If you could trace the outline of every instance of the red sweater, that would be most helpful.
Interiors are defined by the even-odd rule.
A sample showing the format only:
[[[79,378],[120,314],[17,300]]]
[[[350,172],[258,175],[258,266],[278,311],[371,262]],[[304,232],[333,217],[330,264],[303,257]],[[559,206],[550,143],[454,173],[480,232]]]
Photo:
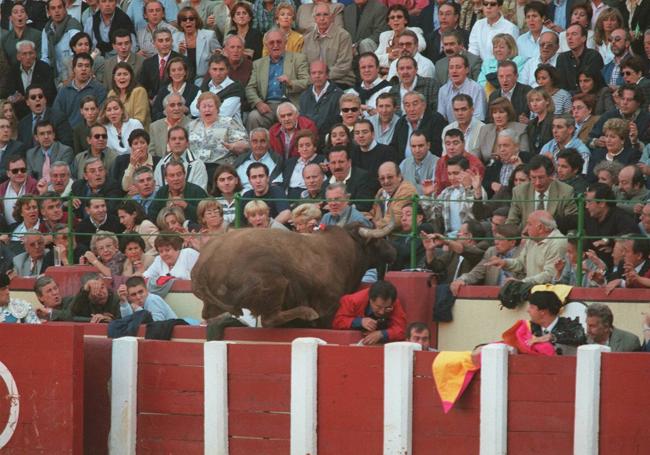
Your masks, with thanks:
[[[336,314],[332,325],[334,329],[361,329],[361,318],[368,317],[373,313],[369,307],[369,287],[355,293],[346,295],[341,298],[339,308]],[[384,341],[402,341],[405,339],[406,321],[406,315],[398,298],[397,298],[393,306],[393,311],[387,314],[388,326],[386,330],[381,330],[384,334]]]
[[[285,156],[284,143],[284,132],[282,131],[281,124],[277,123],[272,126],[269,131],[270,139],[270,148],[277,154],[285,159],[298,156],[295,134],[302,129],[307,129],[312,131],[318,137],[319,133],[316,125],[312,120],[299,114],[296,128],[290,142],[289,154]]]

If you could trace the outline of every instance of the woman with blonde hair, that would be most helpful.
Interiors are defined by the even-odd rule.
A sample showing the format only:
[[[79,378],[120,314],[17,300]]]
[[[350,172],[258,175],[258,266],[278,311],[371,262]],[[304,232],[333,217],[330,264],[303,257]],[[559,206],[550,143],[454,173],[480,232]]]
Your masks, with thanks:
[[[599,14],[594,27],[594,38],[595,48],[601,55],[603,59],[604,65],[606,65],[612,61],[614,56],[611,50],[611,46],[609,42],[611,32],[618,28],[624,28],[624,21],[620,12],[615,8],[607,7]]]
[[[496,74],[499,63],[508,60],[512,61],[517,65],[518,73],[521,73],[526,59],[518,55],[518,48],[514,37],[508,34],[503,33],[499,33],[492,38],[492,42],[493,46],[492,51],[493,56],[483,61],[480,74],[477,79],[478,84],[485,86],[488,81],[494,89],[498,88],[499,86]],[[486,85],[486,92],[488,96],[490,91]]]
[[[252,200],[247,203],[244,208],[244,215],[249,226],[253,228],[271,228],[284,230],[288,230],[285,226],[274,219],[270,217],[270,208],[264,201],[255,199],[257,200]]]
[[[130,153],[130,147],[128,143],[128,138],[132,131],[144,128],[140,120],[130,119],[120,98],[114,96],[107,98],[101,110],[99,118],[101,123],[105,126],[108,135],[107,146],[112,149],[120,155]]]
[[[298,53],[302,51],[304,42],[303,35],[292,29],[296,14],[294,6],[290,3],[282,2],[276,6],[274,15],[275,17],[275,23],[278,29],[284,33],[286,41],[285,51]],[[265,56],[269,55],[268,49],[264,45],[262,55]]]
[[[322,217],[322,213],[317,204],[301,204],[292,210],[291,223],[295,231],[299,233],[312,233]]]
[[[638,145],[630,145],[628,140],[630,132],[630,121],[619,118],[611,118],[605,122],[603,126],[604,148],[596,148],[592,150],[592,156],[589,162],[595,164],[602,161],[617,162],[625,166],[638,163],[641,156],[641,151]]]
[[[10,101],[6,100],[0,100],[0,118],[3,118],[9,121],[11,130],[11,139],[17,140],[18,122],[15,110],[13,105]]]
[[[531,113],[534,117],[528,124],[526,128],[530,152],[533,156],[540,153],[542,146],[552,139],[552,119],[555,108],[553,100],[546,90],[540,87],[535,87],[526,95]]]

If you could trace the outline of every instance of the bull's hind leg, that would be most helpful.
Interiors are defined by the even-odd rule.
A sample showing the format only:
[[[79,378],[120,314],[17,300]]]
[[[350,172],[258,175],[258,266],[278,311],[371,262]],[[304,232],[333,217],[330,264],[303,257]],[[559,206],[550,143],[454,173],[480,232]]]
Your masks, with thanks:
[[[319,314],[314,309],[307,306],[300,306],[287,310],[281,311],[276,314],[262,317],[262,327],[275,327],[280,326],[297,319],[308,321],[313,321],[319,319]]]

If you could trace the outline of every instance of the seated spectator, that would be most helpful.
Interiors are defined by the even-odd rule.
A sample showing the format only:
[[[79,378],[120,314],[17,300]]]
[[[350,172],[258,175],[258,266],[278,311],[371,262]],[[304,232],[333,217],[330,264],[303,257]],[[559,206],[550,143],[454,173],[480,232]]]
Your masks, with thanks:
[[[351,142],[352,136],[351,134],[353,130],[355,123],[362,118],[361,101],[359,96],[351,93],[344,93],[339,100],[339,109],[340,107],[339,115],[341,119],[341,124],[347,129],[350,134],[349,138],[350,140],[347,145]],[[332,126],[332,130],[340,125],[336,124]],[[345,144],[332,143],[332,145],[343,145]]]
[[[344,28],[334,24],[334,16],[331,11],[330,3],[318,3],[313,6],[314,27],[304,34],[304,43],[302,51],[308,61],[323,59],[330,69],[330,79],[343,90],[350,88],[354,83],[355,79],[352,65],[354,53],[352,36]],[[360,52],[371,51],[374,49],[364,49]]]
[[[27,95],[25,90],[29,87],[24,84],[31,80],[31,84],[37,84],[41,86],[45,89],[47,101],[51,104],[56,96],[56,88],[54,84],[54,73],[51,67],[45,62],[38,58],[35,42],[31,41],[23,35],[22,39],[14,44],[12,51],[17,55],[17,62],[13,63],[7,67],[6,73],[8,76],[5,92],[13,103],[15,109],[21,118],[29,112],[25,102]]]
[[[438,351],[430,346],[431,338],[431,334],[429,328],[425,323],[421,322],[413,322],[408,325],[406,332],[406,341],[419,344],[421,346],[421,350],[427,352],[436,352]]]
[[[131,276],[142,276],[146,269],[153,263],[155,256],[152,254],[145,254],[145,242],[142,237],[135,235],[127,235],[120,238],[120,251],[126,258],[123,265],[122,276],[130,277]]]
[[[435,67],[432,61],[420,53],[418,49],[418,37],[416,33],[410,30],[406,30],[401,33],[397,39],[397,45],[399,49],[399,57],[412,57],[416,64],[415,67],[418,76],[433,80],[435,73]],[[388,73],[386,80],[393,82],[398,73],[397,63],[401,60],[393,60],[389,67]]]
[[[10,238],[10,245],[15,252],[18,253],[23,251],[22,244],[23,235],[27,232],[32,230],[39,231],[40,227],[40,220],[37,200],[35,196],[20,196],[15,202],[12,215],[16,222],[9,227],[12,228],[12,234]]]
[[[453,97],[451,101],[455,121],[451,122],[444,128],[442,134],[443,138],[443,158],[448,152],[444,140],[447,132],[452,129],[458,129],[463,133],[466,150],[479,150],[479,141],[478,143],[480,129],[484,126],[483,122],[474,117],[474,106],[472,98],[468,95],[462,93]]]
[[[322,217],[322,213],[318,205],[305,203],[299,205],[292,210],[291,223],[293,230],[299,233],[306,234],[313,233]]]
[[[291,215],[287,199],[281,187],[270,184],[268,168],[262,163],[252,163],[247,170],[247,177],[252,187],[253,188],[242,195],[244,202],[254,199],[263,199],[268,206],[270,211],[269,216],[282,225],[287,223]]]
[[[573,192],[573,187],[554,179],[554,167],[552,162],[548,157],[541,155],[534,156],[527,165],[530,181],[513,189],[512,201],[507,223],[522,225],[524,220],[535,210],[546,210],[560,226],[570,228],[574,225],[577,208]]]
[[[391,146],[380,144],[375,140],[375,134],[372,122],[366,119],[360,119],[355,122],[353,129],[353,135],[355,147],[351,148],[350,155],[353,165],[368,171],[371,177],[371,181],[374,185],[375,189],[379,188],[377,177],[378,168],[383,162],[391,161],[399,164],[401,154],[396,152]]]
[[[109,98],[116,97],[120,99],[123,104],[125,113],[128,118],[139,121],[144,128],[148,129],[151,122],[151,118],[147,92],[143,87],[139,86],[133,69],[129,63],[125,62],[118,62],[113,69],[111,88],[107,96]]]
[[[360,343],[366,345],[373,345],[393,341],[400,341],[404,339],[406,326],[406,315],[397,296],[397,291],[392,283],[385,281],[377,281],[370,287],[352,294],[345,295],[341,298],[340,303],[332,324],[332,329],[347,330],[361,330],[364,336]]]
[[[200,228],[198,239],[201,241],[200,246],[206,243],[217,235],[226,232],[228,224],[224,222],[223,209],[220,203],[213,199],[207,199],[199,202],[197,209],[197,215]]]
[[[504,130],[509,130],[517,136],[516,142],[519,146],[519,150],[525,154],[529,151],[528,137],[526,135],[526,126],[518,121],[512,104],[507,98],[503,97],[491,99],[488,110],[488,120],[491,122],[482,126],[479,132],[475,150],[470,150],[471,153],[479,157],[486,165],[493,158],[497,147],[497,138],[500,132]]]
[[[172,50],[173,42],[172,32],[164,28],[154,30],[153,35],[154,46],[157,52],[152,56],[144,60],[139,80],[140,85],[146,89],[150,100],[154,100],[161,88],[170,83],[168,69],[172,60],[178,57],[182,59],[181,55]],[[186,99],[186,106],[192,101]],[[187,74],[187,66],[184,66],[185,72]],[[179,80],[182,80],[186,75],[181,78],[179,74]],[[191,87],[184,87],[189,90]],[[177,86],[182,86],[182,83]],[[187,84],[188,86],[194,84]]]
[[[98,122],[100,107],[96,99],[90,95],[81,100],[80,105],[80,110],[82,121],[74,127],[72,131],[73,137],[73,149],[75,156],[76,156],[89,148],[88,139],[90,132],[90,127]]]
[[[345,123],[337,123],[331,127],[325,138],[325,147],[328,152],[334,147],[343,147],[348,153],[351,148],[352,142],[352,131]],[[344,94],[343,97],[348,96]],[[355,96],[354,94],[349,96]]]
[[[81,278],[81,288],[78,294],[74,298],[70,305],[69,319],[75,322],[108,323],[121,317],[119,299],[118,295],[111,290],[107,288],[106,283],[101,274],[96,272],[87,272]]]
[[[222,205],[223,211],[224,223],[235,226],[235,222],[236,202],[235,195],[242,191],[242,185],[237,172],[232,166],[226,165],[221,165],[216,170],[213,178],[214,182],[212,190],[210,194],[215,197],[218,202]]]
[[[155,168],[154,175],[157,189],[168,183],[165,179],[166,169],[171,161],[175,161],[182,164],[184,168],[184,176],[187,182],[195,185],[204,190],[207,188],[208,176],[205,163],[190,149],[189,132],[181,126],[175,126],[168,130],[167,137],[168,149],[169,153],[158,162]]]
[[[297,149],[296,134],[301,130],[311,130],[318,138],[318,130],[315,123],[307,117],[300,115],[295,105],[289,102],[284,102],[279,104],[276,110],[276,114],[278,121],[269,129],[270,147],[273,151],[285,160],[290,158],[300,156]]]
[[[540,66],[536,69],[534,74],[538,87],[546,91],[552,98],[555,110],[554,109],[554,114],[559,115],[571,112],[571,94],[566,90],[559,88],[560,80],[560,76],[558,70],[552,65],[545,64]]]
[[[390,237],[390,242],[397,251],[397,257],[395,261],[388,266],[390,270],[400,271],[406,269],[411,269],[411,254],[412,244],[415,243],[415,261],[414,265],[422,264],[425,252],[423,244],[420,238],[420,233],[425,232],[429,234],[434,232],[433,228],[429,223],[423,224],[424,217],[424,213],[419,203],[416,207],[415,225],[413,225],[413,205],[407,205],[402,208],[402,215],[399,221],[399,229]],[[415,236],[411,235],[415,232]]]
[[[626,243],[623,268],[619,268],[618,273],[610,278],[606,286],[606,291],[608,294],[614,289],[618,287],[629,288],[650,288],[650,240],[646,238],[638,239],[628,239]]]
[[[398,43],[398,39],[404,30],[409,30],[415,33],[418,39],[418,51],[421,52],[427,48],[427,44],[423,34],[423,30],[419,27],[410,27],[411,18],[408,10],[403,4],[394,4],[390,6],[386,15],[386,20],[389,30],[383,31],[379,34],[378,48],[374,51],[378,58],[379,65],[384,69],[388,69],[392,61],[400,57],[401,52]]]
[[[34,194],[38,194],[37,185],[37,181],[32,177],[28,173],[25,159],[19,153],[8,158],[6,175],[9,179],[0,184],[0,196],[2,199],[2,204],[0,204],[0,211],[4,216],[7,225],[11,225],[17,221],[13,215],[14,207],[17,202],[17,198],[27,195]]]
[[[400,117],[395,113],[398,111],[395,97],[389,93],[382,93],[377,97],[376,104],[376,114],[369,116],[368,119],[372,124],[375,131],[375,139],[379,144],[389,145],[391,144],[396,125]]]
[[[587,144],[589,135],[593,127],[600,117],[593,114],[595,109],[595,104],[596,100],[594,96],[589,94],[577,94],[573,96],[572,103],[572,109],[571,113],[575,122],[575,135],[583,144]]]
[[[389,93],[392,94],[397,102],[398,110],[403,111],[401,96],[409,91],[416,91],[424,95],[428,102],[426,107],[433,112],[437,111],[437,97],[440,86],[436,80],[430,77],[425,77],[417,74],[418,69],[417,62],[413,57],[407,55],[398,58],[396,66],[397,80],[395,84],[391,87]]]
[[[296,14],[295,8],[292,3],[284,2],[280,2],[274,9],[274,29],[277,29],[283,32],[286,38],[285,50],[291,52],[301,52],[304,44],[303,35],[293,29],[294,21]],[[268,49],[263,48],[262,55],[268,55]]]
[[[540,34],[536,44],[538,48],[535,56],[530,57],[523,66],[518,79],[520,83],[533,87],[538,86],[534,73],[537,68],[541,65],[550,65],[555,66],[557,59],[557,52],[559,48],[558,35],[554,32],[547,29]]]
[[[381,187],[375,196],[375,201],[369,213],[369,217],[377,228],[382,228],[389,224],[393,218],[398,219],[401,217],[401,209],[406,205],[410,204],[413,196],[417,195],[417,190],[412,184],[402,178],[398,164],[389,161],[384,163],[379,167],[378,174]]]
[[[59,91],[53,105],[53,109],[61,112],[73,128],[83,121],[79,111],[80,101],[85,97],[89,95],[94,96],[101,105],[106,97],[106,90],[102,84],[93,78],[92,66],[93,64],[93,59],[89,53],[80,53],[73,56],[72,73],[73,77],[71,81],[63,86]]]
[[[374,194],[374,188],[371,182],[371,178],[367,171],[353,166],[349,153],[345,147],[341,146],[335,146],[329,150],[328,155],[329,164],[329,169],[331,176],[328,183],[344,183],[352,201],[355,205],[357,209],[363,212],[370,211]]]
[[[72,297],[62,298],[59,287],[52,277],[45,275],[41,275],[36,280],[34,286],[34,292],[38,301],[42,305],[35,310],[41,320],[47,321],[69,320],[70,305],[73,299]]]
[[[257,127],[270,128],[273,123],[277,121],[276,109],[285,97],[289,98],[294,105],[298,104],[299,94],[303,92],[309,83],[309,71],[307,57],[301,53],[284,52],[286,39],[282,32],[274,30],[265,35],[265,44],[269,50],[269,55],[254,61],[251,77],[246,87],[246,95],[249,105],[252,109],[248,116],[247,127],[249,131]],[[338,52],[338,48],[328,48],[328,51]],[[305,39],[304,52],[307,53],[307,39]],[[346,72],[352,76],[352,72],[347,67]],[[333,70],[332,79],[336,81]],[[318,56],[309,60],[316,60]],[[349,59],[351,63],[351,54]]]
[[[439,233],[431,233],[421,232],[425,253],[424,261],[419,265],[434,272],[437,284],[450,284],[463,274],[471,271],[481,260],[485,254],[484,243],[479,244],[479,238],[485,237],[485,230],[481,224],[473,219],[461,225],[456,239],[448,238]]]
[[[464,134],[458,129],[452,128],[445,128],[444,136],[443,138],[446,152],[436,164],[434,181],[435,191],[437,195],[450,185],[447,173],[447,167],[449,159],[458,156],[465,158],[468,161],[471,171],[481,176],[482,179],[485,174],[485,168],[480,159],[467,151]]]
[[[524,273],[525,277],[520,281],[536,284],[544,284],[550,282],[555,274],[555,264],[558,259],[563,259],[566,254],[567,240],[557,228],[557,224],[549,212],[542,210],[537,210],[530,213],[528,217],[524,232],[528,236],[519,255],[515,258],[506,258],[492,257],[486,264],[490,266],[498,267],[514,273]]]
[[[510,92],[515,85],[518,74],[522,70],[527,58],[517,55],[519,51],[514,37],[505,33],[498,33],[491,38],[492,44],[492,52],[487,58],[483,57],[481,72],[476,80],[479,85],[484,86],[488,83],[492,86],[487,89],[493,89],[497,93],[494,97],[499,97],[503,96],[501,83],[504,78],[504,75],[508,74],[510,81],[507,85],[506,92]],[[514,98],[515,94],[514,91],[509,99],[513,104],[517,104],[516,108],[518,119],[522,112],[519,108],[525,108],[525,93],[516,95],[524,96],[523,100]],[[510,73],[514,71],[514,75]],[[519,101],[523,101],[522,105]]]
[[[423,190],[422,186],[425,181],[431,181],[436,185],[435,171],[437,170],[439,158],[431,153],[430,148],[430,144],[424,134],[418,131],[414,131],[410,138],[411,148],[411,156],[404,159],[400,164],[400,171],[406,181],[415,186],[419,195],[423,195]]]
[[[40,121],[50,121],[53,126],[57,137],[60,142],[68,146],[73,146],[72,129],[69,122],[64,113],[54,108],[49,107],[45,92],[43,88],[35,84],[31,84],[26,89],[25,102],[30,112],[22,118],[18,124],[18,139],[26,148],[30,148],[34,146],[35,125]],[[80,103],[76,103],[75,108],[78,112]]]
[[[586,332],[588,344],[596,344],[609,346],[612,352],[632,352],[639,351],[641,348],[638,337],[630,332],[617,328],[613,327],[613,315],[611,310],[607,305],[600,303],[593,303],[587,307]]]
[[[268,130],[264,128],[256,128],[249,133],[250,152],[246,152],[237,156],[234,166],[236,168],[239,181],[243,187],[243,191],[249,191],[251,186],[246,173],[249,165],[255,162],[260,162],[266,165],[270,172],[270,180],[274,183],[283,183],[282,173],[283,169],[283,158],[269,148],[270,139]]]
[[[107,90],[111,88],[112,76],[113,69],[118,62],[123,62],[127,63],[133,68],[136,80],[140,81],[141,77],[142,69],[145,58],[139,53],[135,52],[136,48],[133,45],[131,35],[127,30],[121,29],[117,29],[111,34],[111,42],[115,55],[109,57],[105,60],[103,82]],[[130,9],[137,3],[142,3],[142,0],[136,0],[129,5]],[[144,7],[141,7],[137,13],[143,14]],[[169,8],[166,13],[170,13]],[[136,24],[137,27],[142,24]]]
[[[379,60],[374,52],[367,52],[359,55],[358,62],[359,79],[355,85],[345,93],[352,94],[359,96],[362,114],[366,118],[376,113],[377,101],[378,97],[392,89],[389,81],[383,79],[380,75],[380,64]],[[411,75],[415,76],[415,70],[414,68]]]
[[[190,149],[197,158],[206,164],[206,168],[211,169],[211,175],[219,164],[233,164],[237,156],[247,150],[249,146],[246,131],[242,124],[232,118],[220,115],[220,101],[218,96],[210,92],[204,92],[198,98],[197,105],[201,117],[188,123]],[[207,188],[207,182],[202,187]]]
[[[253,65],[251,59],[245,55],[248,49],[245,50],[246,42],[242,37],[236,34],[228,34],[224,40],[222,53],[228,60],[230,66],[229,77],[235,81],[239,82],[243,86],[245,90],[251,77]],[[250,106],[247,97],[244,101],[245,111]],[[254,29],[250,28],[247,37],[252,33],[259,33]],[[240,4],[239,9],[246,2],[237,2]],[[261,35],[260,37],[260,53],[261,51]],[[231,12],[235,10],[234,7]]]
[[[44,234],[52,234],[60,224],[67,224],[68,213],[63,208],[62,200],[56,192],[44,192],[38,202],[41,221],[39,231]],[[52,240],[50,235],[45,236],[46,245],[50,244]]]
[[[648,106],[650,103],[650,79],[644,76],[644,63],[640,57],[636,56],[628,56],[621,61],[620,68],[620,73],[625,84],[636,85],[640,88],[643,95],[644,101],[641,107],[642,110],[647,110]]]
[[[169,60],[165,70],[166,78],[158,90],[152,104],[152,116],[153,120],[158,120],[164,117],[164,109],[163,102],[165,98],[171,94],[180,94],[184,101],[185,106],[190,106],[193,101],[200,93],[199,88],[193,83],[192,76],[192,72],[188,66],[187,60],[180,56],[175,56]]]
[[[12,132],[11,121],[2,117],[0,113],[0,184],[7,180],[6,170],[9,158],[15,155],[24,155],[25,149],[21,142],[12,139]]]
[[[542,146],[552,139],[552,120],[555,109],[553,101],[549,94],[542,88],[537,87],[528,92],[527,97],[531,113],[534,117],[529,122],[526,128],[526,133],[528,140],[530,155],[533,156],[540,153]]]
[[[120,223],[118,218],[112,210],[109,211],[106,200],[102,197],[91,197],[83,201],[86,216],[78,225],[75,230],[77,237],[77,241],[81,244],[90,245],[92,235],[100,231],[108,231],[114,233],[119,233],[123,232],[124,228]]]
[[[590,68],[586,68],[578,72],[577,81],[578,79],[578,90],[576,94],[581,95],[591,95],[595,97],[595,105],[593,113],[599,116],[615,108],[616,106],[613,97],[615,93],[611,89],[605,82],[601,72]]]
[[[507,185],[501,185],[498,190],[488,201],[476,200],[472,208],[472,211],[476,219],[483,220],[494,216],[497,212],[505,211],[506,220],[508,215],[512,197],[512,189],[516,186],[526,183],[530,181],[527,168],[524,164],[519,164],[514,169],[511,174]]]
[[[455,238],[463,224],[473,218],[472,211],[474,200],[487,200],[486,191],[481,187],[481,176],[470,170],[468,160],[459,155],[449,159],[447,163],[447,172],[449,184],[439,195],[433,197],[434,185],[425,184],[423,188],[424,196],[422,203],[429,218],[435,225],[444,225],[444,233],[451,238]]]
[[[501,268],[489,265],[488,264],[491,258],[496,257],[503,259],[508,259],[517,257],[521,250],[519,236],[522,234],[517,226],[506,224],[502,224],[494,227],[494,246],[489,247],[485,252],[481,261],[477,264],[468,272],[462,274],[450,284],[450,290],[456,297],[461,287],[465,285],[476,285],[497,286],[501,287],[510,279],[521,280],[526,276],[522,273],[510,272]]]
[[[289,199],[298,199],[306,189],[306,185],[303,176],[303,171],[306,165],[313,163],[317,164],[324,163],[325,159],[324,155],[318,155],[317,152],[318,139],[316,134],[310,130],[302,129],[295,133],[295,142],[298,156],[288,158],[284,164],[283,175],[282,180]]]
[[[128,114],[121,100],[116,97],[108,97],[102,107],[99,120],[106,128],[108,136],[107,145],[118,154],[126,154],[130,153],[130,148],[128,139],[132,131],[143,128],[142,122],[134,118],[129,118]]]
[[[126,258],[124,254],[119,250],[119,242],[117,236],[112,232],[98,230],[92,237],[90,241],[90,250],[85,253],[81,261],[82,264],[88,264],[97,268],[103,277],[108,277],[119,276],[123,274],[123,269]]]
[[[217,54],[210,57],[208,64],[208,71],[209,77],[201,86],[202,92],[209,91],[218,96],[221,103],[219,110],[220,115],[233,118],[237,122],[242,123],[242,103],[245,102],[245,96],[244,87],[238,82],[232,80],[229,76],[230,66],[227,58],[222,55]],[[195,118],[200,115],[197,104],[200,92],[190,106],[190,112]]]
[[[509,186],[511,177],[516,168],[522,164],[519,147],[519,136],[516,132],[506,129],[499,132],[496,139],[496,152],[485,170],[485,176],[482,181],[482,185],[486,191],[488,196],[492,196],[499,192],[504,186]]]
[[[470,71],[470,78],[475,81],[480,73],[482,65],[482,59],[478,56],[467,51],[466,39],[464,35],[467,32],[461,28],[444,31],[440,33],[441,39],[442,57],[435,62],[435,79],[443,86],[449,80],[449,62],[450,58],[456,55],[462,55],[467,58]],[[432,49],[430,45],[429,50],[429,56]]]
[[[592,173],[598,183],[603,183],[613,190],[616,190],[618,183],[618,177],[620,172],[624,166],[620,163],[616,161],[610,161],[604,160],[595,165]]]
[[[453,107],[451,102],[454,97],[459,94],[466,94],[472,98],[474,107],[474,117],[481,121],[485,120],[486,103],[485,92],[482,86],[469,78],[470,68],[467,56],[460,54],[449,56],[449,79],[440,89],[438,93],[438,112],[448,121],[453,120]]]
[[[309,75],[311,83],[300,96],[299,101],[299,110],[306,117],[310,119],[316,124],[317,128],[320,132],[325,132],[329,130],[338,117],[339,107],[339,100],[343,93],[341,89],[335,84],[329,80],[329,67],[321,60],[315,60],[310,63]]]
[[[582,257],[578,258],[578,245],[581,239],[574,237],[575,231],[570,231],[567,241],[567,250],[565,258],[556,261],[555,266],[556,273],[552,280],[553,284],[562,284],[571,286],[590,287],[599,287],[598,283],[591,278],[596,274],[603,273],[604,269],[599,269],[600,261],[594,250],[585,251],[584,246],[587,242],[583,242],[583,250]],[[582,281],[578,283],[577,271],[580,266],[582,269]]]
[[[79,244],[76,242],[75,235],[70,236],[68,226],[60,224],[55,227],[52,237],[53,239],[53,244],[50,250],[44,257],[44,267],[57,266],[64,266],[78,264],[81,262],[81,258],[88,249],[88,243]],[[71,258],[68,252],[71,246]]]
[[[262,200],[250,200],[244,207],[244,216],[246,219],[248,226],[255,228],[271,228],[285,230],[289,229],[275,219],[271,217],[271,213],[269,205]]]
[[[113,180],[117,181],[121,183],[122,190],[130,196],[137,194],[137,189],[134,184],[134,174],[136,170],[142,167],[150,169],[153,178],[154,162],[158,160],[153,158],[148,150],[150,141],[150,135],[143,129],[137,129],[130,133],[128,141],[132,152],[127,155],[121,155],[117,157],[112,168]]]
[[[400,160],[411,155],[410,146],[410,136],[414,130],[419,130],[425,133],[431,145],[432,152],[437,156],[441,155],[442,147],[441,140],[443,127],[444,128],[448,122],[437,112],[431,112],[426,109],[427,105],[427,101],[422,94],[414,91],[405,93],[402,97],[402,101],[405,114],[400,119],[396,124],[391,145],[397,152],[397,156]]]
[[[34,130],[35,146],[26,151],[26,160],[28,172],[39,181],[42,177],[47,181],[49,178],[49,174],[51,163],[62,161],[72,165],[74,154],[73,150],[69,147],[56,140],[56,133],[53,123],[47,120],[43,120],[36,123]]]
[[[44,180],[42,178],[37,186],[39,194],[42,194],[48,191],[56,192],[59,196],[64,197],[68,196],[71,192],[74,181],[71,177],[70,167],[67,163],[60,161],[51,164],[50,171],[50,179],[49,184]]]
[[[41,233],[34,230],[27,230],[22,238],[23,246],[25,252],[19,254],[13,258],[13,268],[14,276],[25,277],[36,277],[46,270],[43,266],[45,253],[50,250],[45,250],[45,242]]]
[[[575,92],[577,89],[577,81],[575,77],[575,73],[587,68],[597,71],[601,71],[604,65],[602,59],[597,51],[586,47],[587,38],[588,38],[587,28],[577,23],[573,23],[567,27],[566,34],[569,50],[558,55],[556,66],[560,73],[561,79],[560,87],[570,92]]]
[[[10,279],[6,274],[0,274],[0,323],[18,323],[39,324],[40,320],[36,314],[32,309],[30,303],[25,301],[11,298],[9,289]]]
[[[582,175],[584,167],[584,161],[582,156],[576,149],[570,148],[566,148],[557,154],[556,159],[556,168],[558,180],[573,187],[575,195],[584,194],[587,188],[588,183]]]
[[[640,217],[640,221],[638,224],[640,232],[644,235],[650,237],[650,202],[646,202],[641,212]]]
[[[155,255],[155,249],[154,245],[155,239],[159,231],[157,227],[150,221],[146,217],[146,213],[142,205],[134,200],[128,200],[120,203],[117,207],[117,216],[121,225],[122,225],[125,233],[132,233],[142,237],[145,243],[144,251],[151,255]]]
[[[175,313],[170,307],[163,298],[148,291],[145,281],[141,276],[132,276],[118,290],[120,297],[120,309],[122,317],[126,317],[138,311],[146,310],[151,313],[153,321],[163,321],[171,319],[178,319]]]
[[[118,185],[108,178],[107,171],[100,158],[94,157],[86,160],[83,164],[83,179],[76,180],[72,185],[71,195],[78,197],[78,202],[72,202],[76,210],[76,215],[80,218],[84,218],[83,205],[89,196],[95,197],[108,198],[107,204],[110,209],[114,209],[117,204],[117,199],[123,195]]]
[[[305,184],[306,190],[301,193],[300,198],[306,202],[313,201],[312,203],[316,203],[322,209],[325,204],[321,200],[325,198],[325,175],[322,168],[319,164],[310,163],[304,167],[302,174]]]
[[[560,317],[559,314],[562,304],[559,298],[554,292],[548,291],[539,291],[531,294],[529,298],[529,304],[528,311],[531,321],[531,330],[533,335],[529,343],[531,346],[538,343],[549,342],[553,344],[555,351],[558,355],[575,355],[577,351],[577,347],[586,343],[586,339],[583,327],[577,318],[573,320],[567,317]]]
[[[645,202],[650,196],[650,192],[646,185],[646,179],[641,170],[638,166],[632,164],[626,166],[619,172],[618,179],[618,191],[616,192],[617,206],[622,209],[632,214],[637,218],[641,211]]]
[[[133,192],[132,199],[142,206],[142,207],[147,214],[155,196],[155,182],[152,168],[143,166],[136,169],[132,177],[133,184],[131,190]]]
[[[199,229],[199,225],[186,218],[181,208],[176,206],[171,206],[161,209],[156,218],[156,224],[160,231],[171,231],[181,235],[184,241],[184,246],[190,246],[190,239],[188,235],[191,231],[195,231]]]
[[[181,208],[184,212],[186,218],[192,221],[196,221],[196,208],[199,201],[208,196],[203,188],[188,181],[186,177],[185,163],[177,160],[171,160],[167,162],[164,171],[166,184],[158,189],[148,210],[148,215],[151,220],[155,219],[162,208],[166,206],[175,206]],[[173,140],[174,130],[171,130]]]
[[[102,162],[105,169],[109,170],[110,175],[114,163],[118,155],[118,153],[107,146],[108,136],[106,126],[99,124],[94,124],[89,129],[87,138],[88,148],[74,157],[74,161],[71,164],[71,169],[73,174],[76,179],[83,179],[84,170],[83,165],[89,158],[99,158]]]
[[[168,276],[176,279],[187,280],[191,280],[191,272],[200,254],[196,250],[189,248],[182,248],[183,244],[183,240],[180,236],[168,231],[161,231],[160,235],[156,238],[155,245],[158,255],[151,266],[144,272],[143,277],[159,285],[162,285],[161,281],[168,281]]]
[[[158,158],[164,157],[168,152],[168,131],[175,126],[179,126],[186,129],[192,119],[187,116],[188,110],[185,104],[184,98],[178,93],[171,93],[161,101],[164,111],[164,117],[159,120],[154,121],[150,126],[149,131],[151,139],[149,150],[150,154]]]
[[[311,30],[315,26],[313,10],[316,3],[303,3],[298,8],[296,20],[297,26],[297,30],[304,34]],[[334,24],[342,28],[343,28],[343,10],[345,5],[341,3],[333,3],[329,0],[324,0],[330,7],[331,14],[334,18]]]
[[[592,149],[592,155],[591,162],[598,163],[605,160],[618,162],[624,165],[636,165],[640,159],[641,151],[639,148],[639,143],[635,146],[630,145],[628,138],[632,130],[631,127],[632,123],[626,120],[617,118],[610,118],[603,126],[604,147]]]
[[[568,149],[574,149],[580,154],[583,160],[583,166],[580,173],[586,174],[588,170],[591,154],[590,150],[579,140],[575,134],[575,121],[570,115],[555,115],[552,121],[552,131],[553,139],[544,145],[540,152],[548,157],[557,165],[557,158],[559,153]]]
[[[330,183],[325,192],[329,212],[324,215],[321,221],[322,225],[337,225],[342,227],[353,222],[357,222],[368,227],[372,227],[370,221],[364,217],[362,213],[357,210],[354,205],[349,205],[350,196],[347,192],[346,187],[344,183]]]

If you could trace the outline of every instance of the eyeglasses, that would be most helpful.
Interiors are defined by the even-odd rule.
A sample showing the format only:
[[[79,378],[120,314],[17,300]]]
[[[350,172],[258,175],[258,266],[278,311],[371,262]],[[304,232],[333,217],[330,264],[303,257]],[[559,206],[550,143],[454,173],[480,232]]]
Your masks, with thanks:
[[[391,20],[400,19],[404,19],[405,16],[401,15],[391,15],[393,16],[389,16],[388,19]]]
[[[551,42],[546,43],[540,42],[539,45],[542,48],[551,48],[555,46],[555,44]]]
[[[494,7],[498,6],[498,3],[496,2],[483,2],[483,6],[490,7]]]
[[[618,42],[623,40],[625,38],[618,36],[613,36],[608,39],[608,40],[610,43],[613,42]]]
[[[185,17],[180,17],[180,22],[193,21],[197,19],[193,16],[183,16]]]
[[[44,97],[44,95],[42,94],[38,94],[34,95],[30,95],[29,98],[31,100],[43,99]]]
[[[351,107],[349,108],[341,108],[342,113],[357,112],[359,111],[359,108],[357,107]]]
[[[630,76],[636,74],[632,71],[622,71],[622,74],[625,76]]]
[[[106,139],[108,138],[108,135],[106,134],[94,134],[93,137],[95,140]]]
[[[24,174],[27,172],[27,169],[24,167],[20,168],[18,168],[10,169],[10,172],[14,175],[21,173]]]

